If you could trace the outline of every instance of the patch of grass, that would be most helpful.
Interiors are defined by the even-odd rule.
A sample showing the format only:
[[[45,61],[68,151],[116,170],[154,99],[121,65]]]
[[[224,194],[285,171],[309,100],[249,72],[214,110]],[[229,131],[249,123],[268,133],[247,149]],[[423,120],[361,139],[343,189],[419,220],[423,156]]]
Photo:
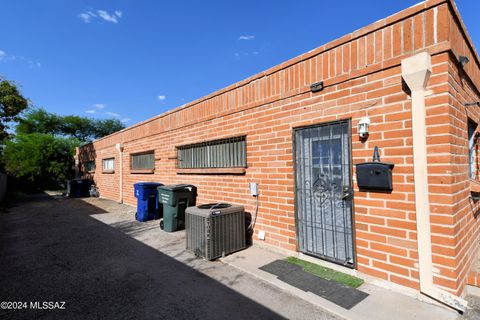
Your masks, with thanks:
[[[362,279],[340,272],[303,260],[299,259],[295,257],[289,257],[285,260],[288,262],[302,267],[305,271],[313,274],[321,278],[328,280],[334,281],[349,286],[353,288],[357,288],[362,285],[364,281]]]

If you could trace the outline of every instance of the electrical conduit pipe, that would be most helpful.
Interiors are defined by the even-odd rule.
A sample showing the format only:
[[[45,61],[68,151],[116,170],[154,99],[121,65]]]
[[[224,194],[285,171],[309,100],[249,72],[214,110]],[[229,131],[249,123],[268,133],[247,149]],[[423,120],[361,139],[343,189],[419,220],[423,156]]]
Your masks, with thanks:
[[[123,148],[122,144],[118,143],[115,146],[115,147],[119,153],[119,169],[120,167],[119,174],[119,183],[120,187],[119,192],[119,203],[123,203]]]

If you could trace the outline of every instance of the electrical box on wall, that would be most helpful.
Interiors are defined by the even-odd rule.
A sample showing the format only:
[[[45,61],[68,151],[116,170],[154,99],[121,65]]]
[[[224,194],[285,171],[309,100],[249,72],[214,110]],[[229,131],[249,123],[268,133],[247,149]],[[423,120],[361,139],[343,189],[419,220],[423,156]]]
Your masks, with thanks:
[[[318,92],[323,90],[324,89],[324,85],[323,81],[321,81],[311,84],[310,88],[312,92]]]
[[[249,184],[251,196],[258,196],[258,183],[252,182]]]
[[[259,240],[265,240],[265,237],[266,235],[264,230],[259,230],[258,235]]]

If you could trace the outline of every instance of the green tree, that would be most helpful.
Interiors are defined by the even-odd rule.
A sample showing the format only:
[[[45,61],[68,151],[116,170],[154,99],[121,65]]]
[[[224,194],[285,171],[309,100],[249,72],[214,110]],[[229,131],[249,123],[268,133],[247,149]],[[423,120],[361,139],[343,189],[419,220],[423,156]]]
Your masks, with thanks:
[[[55,114],[48,112],[42,108],[32,109],[28,110],[18,122],[16,129],[16,133],[19,134],[41,133],[48,134],[60,134],[59,130],[61,121],[60,117]]]
[[[125,126],[117,119],[107,119],[105,120],[97,120],[94,122],[93,135],[96,138],[104,137],[113,133],[121,130],[125,128]]]
[[[72,115],[63,116],[48,112],[41,108],[34,108],[27,111],[17,125],[15,137],[6,143],[6,147],[2,161],[7,173],[17,179],[22,189],[29,187],[29,190],[36,189],[57,188],[68,179],[73,178],[74,156],[75,148],[82,143],[113,133],[124,128],[123,124],[115,119],[99,120]]]
[[[13,122],[18,120],[18,115],[24,110],[28,107],[28,101],[20,93],[16,86],[10,82],[6,80],[0,79],[0,141],[2,141],[9,137],[7,130],[9,127],[9,123]]]
[[[28,134],[18,134],[12,141],[7,141],[4,154],[5,166],[7,173],[21,180],[25,180],[36,187],[41,189],[59,187],[59,182],[63,182],[73,176],[74,157],[75,147],[79,146],[81,142],[77,138],[57,137],[50,134],[38,133],[32,133]]]
[[[19,122],[16,128],[16,133],[21,134],[40,133],[51,134],[57,136],[74,137],[81,141],[86,142],[111,134],[124,128],[124,126],[119,120],[115,119],[98,120],[74,115],[61,116],[53,113],[47,112],[45,109],[39,108],[28,110]]]
[[[94,133],[94,126],[95,120],[78,116],[70,115],[68,116],[61,117],[61,120],[59,128],[59,132],[64,135],[74,137],[82,141],[88,141],[92,139],[92,138],[96,138],[93,133]]]

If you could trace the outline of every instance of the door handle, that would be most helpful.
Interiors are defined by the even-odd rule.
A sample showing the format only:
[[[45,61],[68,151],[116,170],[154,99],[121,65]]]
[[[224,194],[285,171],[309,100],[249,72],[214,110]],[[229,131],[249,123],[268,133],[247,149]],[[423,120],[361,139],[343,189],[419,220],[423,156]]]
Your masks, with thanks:
[[[343,193],[341,199],[344,200],[350,200],[352,198],[353,194],[353,190],[348,186],[344,186],[343,189]]]

